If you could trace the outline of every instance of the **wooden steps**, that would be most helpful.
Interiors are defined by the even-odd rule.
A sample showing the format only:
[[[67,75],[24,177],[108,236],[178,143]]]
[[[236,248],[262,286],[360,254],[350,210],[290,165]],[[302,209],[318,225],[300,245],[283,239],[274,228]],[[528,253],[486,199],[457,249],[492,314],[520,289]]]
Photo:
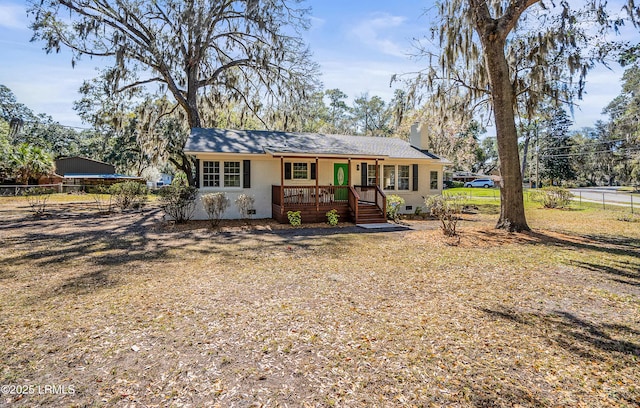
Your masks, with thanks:
[[[358,216],[356,220],[356,224],[363,224],[386,223],[387,221],[386,216],[375,204],[359,202],[358,205]]]

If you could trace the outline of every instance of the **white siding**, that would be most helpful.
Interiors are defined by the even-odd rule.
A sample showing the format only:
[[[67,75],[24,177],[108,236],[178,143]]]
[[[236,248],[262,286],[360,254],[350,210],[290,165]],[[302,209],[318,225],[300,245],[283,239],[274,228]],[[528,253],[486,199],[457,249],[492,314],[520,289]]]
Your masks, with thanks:
[[[405,199],[405,205],[400,209],[400,213],[413,213],[417,207],[424,207],[424,197],[431,195],[442,194],[443,172],[443,165],[438,163],[428,164],[407,160],[386,160],[379,163],[381,167],[379,170],[380,183],[382,187],[383,165],[392,165],[397,167],[399,165],[410,165],[409,190],[383,190],[386,195],[396,195]],[[437,189],[432,190],[430,187],[430,171],[438,171],[438,184]],[[413,164],[418,164],[418,190],[413,192]],[[360,184],[360,172],[358,172],[356,184]],[[411,206],[410,211],[405,207]],[[396,171],[396,179],[397,177],[397,169]]]
[[[226,188],[222,187],[216,188],[202,187],[199,192],[194,219],[207,219],[208,217],[200,198],[204,194],[216,192],[225,192],[230,201],[229,207],[222,217],[225,219],[236,219],[240,218],[240,214],[235,202],[236,198],[243,193],[254,197],[256,214],[251,217],[258,219],[272,217],[271,202],[271,193],[272,185],[280,185],[280,161],[266,156],[246,156],[236,155],[232,156],[210,155],[197,156],[200,160],[200,185],[202,185],[202,161],[236,161],[251,160],[251,188]]]
[[[221,187],[217,188],[201,187],[199,194],[194,219],[207,220],[207,215],[199,198],[204,194],[215,192],[225,192],[230,200],[230,206],[223,216],[224,219],[239,219],[240,215],[234,200],[241,194],[246,194],[254,197],[256,214],[251,217],[258,219],[272,217],[272,185],[280,185],[281,175],[280,159],[264,155],[214,154],[201,154],[197,156],[200,161],[200,185],[202,185],[202,161],[236,161],[251,160],[251,188],[227,188]],[[379,166],[388,165],[410,165],[409,190],[386,190],[385,194],[390,195],[395,194],[405,199],[406,205],[401,209],[401,213],[412,213],[416,207],[425,206],[423,197],[442,193],[443,165],[439,163],[427,164],[423,161],[418,167],[419,171],[419,191],[413,191],[413,164],[419,161],[413,160],[385,160],[379,162]],[[334,163],[348,163],[348,160],[322,160],[318,161],[317,174],[319,185],[334,185]],[[361,185],[361,164],[366,161],[353,159],[351,163],[351,185]],[[285,185],[315,185],[316,180],[285,180]],[[438,189],[430,190],[430,171],[438,171]],[[314,158],[307,159],[285,159],[285,162],[299,162],[316,163]],[[405,206],[412,206],[412,210],[407,210]],[[373,160],[366,163],[374,164]],[[380,178],[383,170],[380,170]]]

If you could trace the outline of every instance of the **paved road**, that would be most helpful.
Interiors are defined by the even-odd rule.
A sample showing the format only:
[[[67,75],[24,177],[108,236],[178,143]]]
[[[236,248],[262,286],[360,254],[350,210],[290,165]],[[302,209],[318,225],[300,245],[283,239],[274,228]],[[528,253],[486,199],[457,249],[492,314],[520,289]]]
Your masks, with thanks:
[[[619,187],[592,187],[590,188],[583,188],[569,189],[577,198],[580,197],[586,201],[602,202],[603,200],[608,203],[623,205],[630,205],[633,198],[633,205],[640,207],[640,194],[633,194],[626,192],[619,191]]]

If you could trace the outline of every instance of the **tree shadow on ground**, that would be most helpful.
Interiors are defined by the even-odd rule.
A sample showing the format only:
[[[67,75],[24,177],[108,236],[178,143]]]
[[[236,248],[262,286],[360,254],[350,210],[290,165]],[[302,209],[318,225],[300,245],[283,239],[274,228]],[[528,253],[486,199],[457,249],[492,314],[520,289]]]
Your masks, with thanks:
[[[475,408],[485,408],[508,407],[521,406],[542,407],[551,405],[541,397],[533,394],[528,390],[515,387],[503,384],[479,383],[474,381],[468,384],[469,388],[473,390],[471,397],[471,402]],[[490,381],[485,379],[484,381]]]
[[[601,235],[571,235],[567,234],[557,235],[552,235],[539,232],[528,232],[523,234],[530,239],[529,243],[535,245],[544,245],[578,250],[582,253],[588,252],[599,253],[606,256],[590,257],[586,260],[574,259],[569,261],[571,265],[607,275],[615,282],[633,286],[640,286],[640,240],[628,237],[620,237]]]
[[[0,281],[16,277],[16,269],[29,278],[45,279],[53,271],[65,274],[64,282],[56,286],[48,287],[44,297],[68,294],[81,294],[118,285],[124,274],[154,273],[148,270],[143,271],[142,265],[178,260],[185,255],[208,257],[214,255],[219,262],[249,262],[253,259],[265,256],[284,255],[302,259],[311,251],[323,250],[330,256],[340,253],[339,249],[349,234],[399,230],[406,231],[406,227],[396,226],[383,230],[367,230],[354,225],[340,228],[236,229],[232,231],[218,231],[203,227],[204,223],[194,223],[194,228],[173,231],[164,220],[159,209],[148,209],[143,211],[105,215],[70,213],[57,217],[50,213],[47,217],[26,217],[0,222],[0,239],[11,249],[0,258]]]
[[[617,371],[632,369],[637,366],[637,362],[640,355],[640,333],[637,329],[625,325],[593,322],[565,311],[554,311],[548,314],[542,313],[529,313],[517,311],[509,308],[499,307],[494,309],[484,308],[477,309],[496,319],[508,321],[516,325],[524,325],[529,327],[527,333],[531,336],[537,336],[554,345],[558,349],[569,353],[586,364],[601,363]],[[616,390],[616,398],[633,406],[640,406],[640,398],[633,388]],[[553,403],[540,404],[531,402],[532,406],[557,406]],[[490,406],[484,404],[476,406]]]
[[[18,234],[14,234],[4,239],[13,247],[9,254],[0,261],[0,265],[17,265],[27,263],[42,267],[57,263],[70,261],[76,258],[90,256],[90,263],[100,265],[113,265],[163,255],[164,248],[149,246],[148,225],[158,218],[158,209],[136,214],[121,214],[105,217],[86,215],[75,216],[72,220],[48,219],[19,220],[0,225],[0,231],[17,230]],[[112,251],[118,250],[122,253],[115,259]]]
[[[523,233],[530,238],[532,243],[556,246],[571,247],[578,249],[600,252],[616,255],[621,255],[638,256],[640,253],[640,240],[628,237],[618,237],[603,235],[587,235],[573,234],[553,235],[535,231]]]
[[[588,270],[612,276],[614,282],[640,287],[640,260],[630,262],[614,261],[612,265],[605,265],[592,262],[574,261],[571,263]]]
[[[513,322],[520,325],[525,325],[537,328],[536,333],[557,345],[562,349],[569,351],[579,357],[589,360],[603,360],[608,357],[622,365],[635,364],[640,356],[640,333],[637,329],[622,325],[616,324],[590,322],[571,313],[563,311],[555,311],[551,314],[535,313],[526,313],[507,308],[492,309],[480,308],[479,310],[493,317]],[[632,341],[615,338],[624,335],[638,341]]]

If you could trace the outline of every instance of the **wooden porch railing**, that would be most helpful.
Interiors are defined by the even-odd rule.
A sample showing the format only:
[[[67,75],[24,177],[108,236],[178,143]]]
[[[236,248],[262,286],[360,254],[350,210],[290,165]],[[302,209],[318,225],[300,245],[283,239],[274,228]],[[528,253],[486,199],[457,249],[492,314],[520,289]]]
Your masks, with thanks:
[[[272,185],[272,203],[281,206],[293,205],[296,206],[304,206],[329,205],[333,203],[347,203],[349,186],[319,186],[316,193],[316,186],[282,186]]]
[[[280,215],[282,219],[278,218],[281,222],[287,222],[283,215],[288,211],[308,211],[311,217],[324,218],[326,211],[331,208],[342,208],[346,217],[350,213],[355,220],[359,220],[359,204],[365,202],[377,206],[386,215],[386,196],[379,186],[317,186],[286,186],[272,185],[272,201],[274,212]]]
[[[356,189],[355,188],[350,186],[349,188],[349,192],[348,201],[350,210],[353,214],[354,220],[356,221],[358,220],[359,210],[359,205],[360,197]]]
[[[360,198],[360,201],[363,202],[374,204],[386,215],[386,195],[379,186],[354,186],[354,187]]]
[[[386,201],[386,196],[385,194],[380,187],[381,186],[376,186],[376,197],[375,202],[378,207],[386,217],[387,212],[386,210],[387,206]]]
[[[364,186],[356,185],[354,187],[360,197],[360,201],[373,204],[376,202],[376,186]]]

